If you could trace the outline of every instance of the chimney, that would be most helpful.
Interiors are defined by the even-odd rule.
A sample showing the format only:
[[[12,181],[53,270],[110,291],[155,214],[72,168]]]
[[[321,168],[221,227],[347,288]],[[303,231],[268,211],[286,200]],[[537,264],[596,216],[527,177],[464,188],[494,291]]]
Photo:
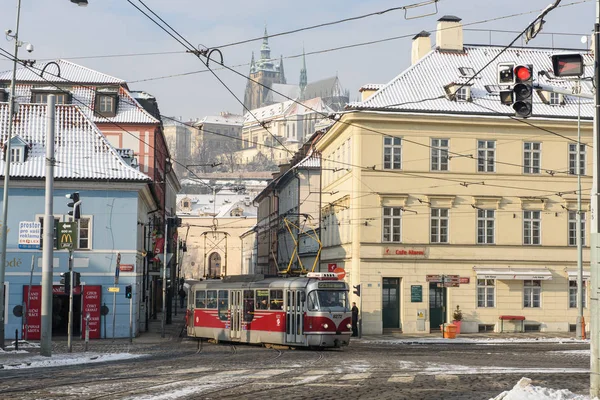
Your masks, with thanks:
[[[463,30],[461,22],[461,19],[455,16],[444,16],[438,20],[436,36],[436,47],[442,51],[448,51],[463,52]]]
[[[420,33],[413,37],[411,59],[411,65],[415,64],[425,55],[431,50],[431,44],[430,33],[425,31],[421,31]]]

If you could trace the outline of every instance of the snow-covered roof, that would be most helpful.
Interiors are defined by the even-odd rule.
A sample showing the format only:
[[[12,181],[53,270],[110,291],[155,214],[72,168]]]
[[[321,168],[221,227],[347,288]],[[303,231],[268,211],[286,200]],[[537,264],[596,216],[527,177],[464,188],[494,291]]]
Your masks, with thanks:
[[[311,99],[300,102],[302,104],[294,103],[286,110],[285,115],[287,117],[294,115],[302,115],[314,113],[316,112],[321,114],[322,117],[325,117],[335,111],[329,107],[325,104],[325,102],[319,97]]]
[[[464,52],[453,52],[434,49],[415,64],[404,71],[364,101],[351,103],[346,108],[356,110],[372,110],[453,114],[514,115],[512,107],[500,103],[497,82],[497,63],[512,62],[516,64],[532,64],[534,68],[534,80],[541,84],[562,87],[568,90],[574,86],[574,82],[553,77],[552,72],[551,55],[561,51],[556,49],[524,48],[509,48],[470,82],[471,99],[467,101],[449,100],[444,87],[452,84],[459,85],[466,83],[472,73],[480,70],[494,57],[502,51],[503,47],[472,45],[464,45]],[[556,105],[545,104],[534,90],[533,117],[556,118],[575,118],[578,113],[578,98],[566,95],[564,104]],[[592,118],[594,109],[594,101],[589,99],[581,99],[581,115],[585,118]],[[585,77],[593,76],[593,58],[589,53],[583,52],[586,66]],[[592,94],[592,88],[590,82],[582,82],[582,93]]]
[[[207,116],[196,122],[197,123],[193,124],[197,126],[205,124],[213,124],[226,125],[239,126],[241,127],[244,122],[244,117],[240,115],[230,114],[225,115],[211,116]]]
[[[360,87],[359,92],[361,92],[367,90],[378,90],[385,86],[385,84],[377,84],[369,83],[371,84],[366,84]]]
[[[17,81],[26,82],[44,82],[63,83],[68,81],[77,82],[83,84],[116,84],[121,85],[126,84],[126,81],[88,68],[71,62],[66,60],[58,59],[47,63],[43,65],[35,64],[35,68],[30,68],[21,67],[17,69],[16,74]],[[12,70],[0,72],[0,81],[10,81],[12,77]],[[47,72],[40,76],[43,69]]]
[[[32,90],[41,91],[45,90],[58,93],[66,91],[72,94],[72,104],[77,106],[96,123],[113,123],[157,124],[161,122],[145,110],[126,87],[125,82],[121,80],[64,60],[58,60],[59,64],[68,66],[69,74],[63,73],[61,65],[61,78],[57,77],[57,71],[54,65],[48,66],[47,71],[44,75],[44,80],[37,74],[38,70],[31,71],[25,68],[18,68],[17,73],[19,77],[19,70],[24,79],[17,78],[16,93],[17,101],[21,104],[31,102]],[[117,114],[113,117],[106,117],[98,115],[93,112],[96,92],[100,93],[104,92],[109,93],[111,90],[113,94],[118,91]],[[10,79],[10,72],[2,72],[0,76],[0,83],[8,83]],[[96,88],[95,84],[115,84],[114,88],[109,89],[105,87]],[[42,86],[35,83],[40,81],[48,84]],[[136,96],[142,96],[139,92]],[[33,77],[39,78],[37,81]],[[50,85],[47,81],[52,82]]]
[[[239,194],[234,191],[225,189],[217,192],[215,196],[212,194],[177,194],[177,215],[184,215],[205,217],[214,215],[217,218],[226,218],[257,217],[257,210],[252,201],[255,193],[245,194]],[[183,199],[189,200],[189,207],[183,207]],[[237,208],[238,213],[234,212]]]
[[[244,115],[244,124],[253,124],[257,123],[257,118],[259,122],[260,121],[271,119],[281,116],[283,116],[286,111],[294,102],[290,100],[280,103],[278,103],[252,110]]]
[[[74,105],[58,105],[56,109],[55,132],[55,147],[54,151],[56,162],[54,169],[55,179],[132,181],[144,182],[151,181],[149,177],[128,165],[119,155],[87,115]],[[15,116],[13,134],[17,136],[24,142],[28,144],[27,156],[24,162],[11,163],[10,178],[37,179],[45,177],[46,152],[46,114],[47,106],[43,104],[21,104]],[[0,103],[0,121],[7,121],[9,110],[8,103]],[[8,135],[7,129],[8,123],[0,123],[0,141],[4,143]],[[4,147],[0,152],[0,176],[4,176]]]

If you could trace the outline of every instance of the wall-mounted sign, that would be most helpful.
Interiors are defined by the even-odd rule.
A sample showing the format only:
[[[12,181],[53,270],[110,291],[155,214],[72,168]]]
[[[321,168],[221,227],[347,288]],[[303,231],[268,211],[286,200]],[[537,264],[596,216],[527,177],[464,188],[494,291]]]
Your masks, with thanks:
[[[18,249],[35,249],[39,250],[40,248],[41,227],[41,223],[38,222],[20,221],[19,226]]]
[[[335,272],[333,271],[337,268],[337,264],[335,263],[328,263],[328,271],[326,272]]]
[[[383,247],[383,256],[394,256],[404,258],[427,258],[428,254],[427,253],[427,249],[423,247],[399,247],[393,246],[395,247]]]
[[[470,277],[460,277],[459,283],[462,284],[469,284],[470,282]]]
[[[119,270],[122,272],[133,272],[134,270],[134,265],[132,264],[120,264],[119,266]]]
[[[411,302],[422,302],[422,285],[411,285]]]

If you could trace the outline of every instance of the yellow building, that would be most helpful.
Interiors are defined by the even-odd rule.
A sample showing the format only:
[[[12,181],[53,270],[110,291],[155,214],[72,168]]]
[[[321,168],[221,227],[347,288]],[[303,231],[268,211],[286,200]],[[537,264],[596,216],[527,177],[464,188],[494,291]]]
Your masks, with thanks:
[[[457,305],[463,311],[462,332],[521,329],[521,321],[500,321],[501,316],[523,316],[525,330],[564,331],[575,330],[577,252],[576,247],[578,98],[534,91],[533,116],[526,120],[512,118],[512,107],[500,104],[496,79],[496,63],[534,64],[536,82],[571,89],[573,82],[556,79],[551,72],[550,49],[512,48],[502,52],[502,47],[463,45],[460,18],[443,16],[439,21],[435,48],[425,31],[413,38],[413,65],[387,84],[364,87],[362,102],[353,103],[315,146],[322,156],[322,243],[321,271],[332,264],[345,268],[350,285],[360,285],[362,308],[364,334],[379,334],[388,328],[410,333],[435,331],[444,320],[450,322]],[[581,99],[581,158],[585,277],[589,277],[589,191],[591,187],[593,100]],[[443,275],[458,282],[454,287],[442,287],[437,283]],[[591,87],[584,84],[582,92],[591,93]],[[587,321],[590,312],[586,307],[584,313]],[[497,56],[488,68],[483,67]]]

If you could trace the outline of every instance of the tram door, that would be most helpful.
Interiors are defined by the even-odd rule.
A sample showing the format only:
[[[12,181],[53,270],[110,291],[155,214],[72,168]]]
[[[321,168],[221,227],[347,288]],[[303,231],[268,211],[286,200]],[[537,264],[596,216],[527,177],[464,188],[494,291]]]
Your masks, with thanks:
[[[241,290],[232,290],[231,293],[230,316],[230,339],[241,339],[242,322],[243,308],[243,299]]]
[[[304,343],[303,324],[303,319],[305,304],[306,302],[304,290],[288,290],[286,297],[286,343]]]

